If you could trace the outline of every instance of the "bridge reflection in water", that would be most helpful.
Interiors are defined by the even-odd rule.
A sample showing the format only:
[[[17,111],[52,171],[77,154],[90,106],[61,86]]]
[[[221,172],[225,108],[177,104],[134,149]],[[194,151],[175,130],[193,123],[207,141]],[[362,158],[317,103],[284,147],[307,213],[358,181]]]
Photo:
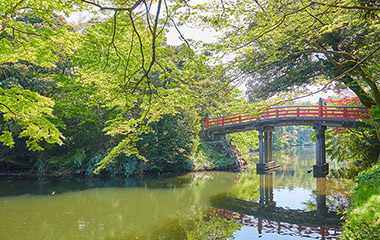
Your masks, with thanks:
[[[297,236],[301,238],[318,239],[338,239],[342,233],[339,228],[340,222],[340,217],[337,212],[329,211],[326,202],[326,178],[315,178],[316,182],[316,202],[317,210],[309,211],[276,207],[276,202],[274,201],[273,186],[273,178],[272,173],[264,175],[260,175],[260,197],[258,203],[230,197],[226,195],[220,195],[214,196],[211,200],[213,208],[209,210],[209,215],[216,215],[231,221],[237,222],[247,227],[255,227],[260,235],[262,234],[269,233],[287,236]]]

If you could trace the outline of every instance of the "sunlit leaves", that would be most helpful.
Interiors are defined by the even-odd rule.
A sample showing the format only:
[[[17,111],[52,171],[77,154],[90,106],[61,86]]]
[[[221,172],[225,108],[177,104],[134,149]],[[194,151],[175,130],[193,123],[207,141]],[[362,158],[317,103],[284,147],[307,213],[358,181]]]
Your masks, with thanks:
[[[157,95],[151,96],[139,106],[143,109],[138,115],[128,116],[128,113],[123,111],[115,118],[109,121],[108,120],[108,125],[104,130],[111,135],[122,135],[126,137],[98,164],[98,167],[95,172],[98,172],[108,164],[112,162],[117,155],[121,154],[125,154],[126,156],[133,155],[145,160],[147,159],[140,155],[135,143],[141,139],[141,135],[150,133],[152,130],[149,125],[152,123],[157,122],[166,115],[174,115],[183,111],[188,113],[192,113],[192,109],[196,103],[196,102],[191,93],[190,94],[184,85],[182,88],[168,89],[157,89]],[[195,132],[199,132],[199,118],[196,117],[196,113],[193,113],[194,115],[192,124]]]
[[[13,62],[20,60],[24,60],[46,67],[54,66],[57,61],[56,53],[67,50],[62,50],[62,45],[68,43],[70,38],[67,32],[67,26],[57,25],[57,15],[53,12],[63,12],[68,13],[72,12],[74,7],[81,3],[80,1],[60,1],[56,0],[50,1],[21,1],[12,0],[8,1],[3,1],[0,5],[0,32],[2,36],[2,46],[0,52],[0,63]],[[71,44],[64,47],[69,49]]]
[[[75,58],[79,67],[78,72],[87,83],[93,83],[98,86],[98,90],[95,94],[96,98],[104,101],[111,105],[118,104],[128,104],[130,108],[137,100],[134,95],[142,88],[149,88],[149,79],[145,75],[148,70],[152,60],[152,52],[151,45],[152,37],[141,21],[137,20],[134,23],[137,31],[135,33],[130,17],[127,13],[122,12],[117,15],[117,19],[111,19],[104,22],[95,22],[91,27],[87,29],[81,41],[81,46]]]
[[[380,164],[376,164],[359,175],[356,181],[358,185],[354,186],[354,191],[351,200],[351,206],[346,216],[345,223],[343,227],[342,239],[379,239],[380,223],[380,183]]]
[[[4,121],[14,122],[21,126],[18,136],[27,138],[27,147],[31,150],[41,150],[43,149],[40,144],[42,142],[63,144],[62,140],[63,136],[55,126],[54,124],[49,121],[49,117],[52,118],[52,114],[54,103],[53,101],[34,92],[14,88],[12,89],[0,89],[0,110],[3,114]],[[0,139],[7,145],[12,146],[13,137],[5,131]]]
[[[68,13],[72,11],[75,4],[81,2],[77,1],[22,1],[11,0],[0,2],[0,64],[7,64],[16,62],[23,60],[30,63],[30,66],[38,65],[38,68],[55,66],[58,61],[58,55],[72,51],[73,47],[72,41],[75,34],[69,33],[68,27],[63,24],[64,20],[60,19],[54,12],[63,12]],[[30,91],[15,88],[5,89],[0,88],[0,96],[1,110],[3,119],[15,126],[10,130],[19,137],[27,139],[26,144],[29,150],[43,150],[42,143],[54,143],[63,144],[62,140],[63,136],[51,121],[54,118],[52,113],[54,104],[52,100]],[[4,144],[11,147],[13,144],[13,138],[9,130],[4,130],[1,140]]]
[[[191,112],[196,100],[186,85],[178,86],[178,80],[169,80],[178,75],[175,64],[168,56],[172,51],[161,46],[163,39],[161,35],[154,38],[141,20],[134,18],[135,16],[126,12],[119,12],[110,19],[103,22],[95,22],[85,32],[80,42],[81,46],[75,56],[75,64],[80,67],[75,70],[85,84],[91,84],[95,87],[91,95],[90,101],[94,103],[101,103],[108,107],[120,111],[115,118],[107,122],[107,126],[104,130],[106,134],[125,137],[117,147],[112,150],[106,158],[99,163],[98,171],[112,161],[119,154],[134,155],[139,156],[135,143],[140,140],[140,136],[151,131],[150,124],[158,121],[165,115],[174,115],[182,111]],[[152,41],[156,41],[153,56]],[[170,81],[175,84],[168,85]],[[194,124],[199,127],[199,122]]]
[[[12,133],[8,131],[3,131],[2,135],[0,137],[0,141],[5,145],[11,148],[13,147],[15,143],[13,139]]]

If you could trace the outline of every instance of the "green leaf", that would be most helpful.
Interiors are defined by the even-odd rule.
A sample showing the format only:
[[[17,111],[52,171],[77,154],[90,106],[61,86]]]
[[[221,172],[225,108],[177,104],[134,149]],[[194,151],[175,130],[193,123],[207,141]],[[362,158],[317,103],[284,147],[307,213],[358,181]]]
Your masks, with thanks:
[[[11,148],[13,147],[15,143],[11,132],[7,131],[3,131],[2,135],[0,137],[0,141],[5,145]]]

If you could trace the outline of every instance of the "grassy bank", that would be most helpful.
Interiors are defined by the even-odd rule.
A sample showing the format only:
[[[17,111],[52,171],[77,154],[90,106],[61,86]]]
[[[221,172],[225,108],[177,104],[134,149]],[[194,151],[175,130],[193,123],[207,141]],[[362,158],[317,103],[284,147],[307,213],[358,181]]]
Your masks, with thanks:
[[[380,163],[376,164],[376,165],[360,174],[356,180],[357,185],[353,188],[353,194],[351,200],[351,205],[346,217],[346,221],[343,227],[342,239],[380,239]]]

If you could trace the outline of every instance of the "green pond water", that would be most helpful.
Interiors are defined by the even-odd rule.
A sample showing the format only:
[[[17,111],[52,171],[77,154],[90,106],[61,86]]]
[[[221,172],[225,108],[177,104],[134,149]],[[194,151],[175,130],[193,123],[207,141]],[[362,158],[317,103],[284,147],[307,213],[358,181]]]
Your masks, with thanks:
[[[0,177],[0,239],[259,239],[336,239],[340,236],[339,217],[335,213],[348,205],[349,189],[351,183],[335,179],[315,178],[306,172],[315,164],[315,148],[294,148],[287,151],[275,152],[274,159],[284,168],[269,175],[256,175],[254,167],[242,173],[214,172],[199,172],[176,176],[163,176],[129,179],[27,178]],[[330,167],[334,169],[334,163],[330,163]]]

